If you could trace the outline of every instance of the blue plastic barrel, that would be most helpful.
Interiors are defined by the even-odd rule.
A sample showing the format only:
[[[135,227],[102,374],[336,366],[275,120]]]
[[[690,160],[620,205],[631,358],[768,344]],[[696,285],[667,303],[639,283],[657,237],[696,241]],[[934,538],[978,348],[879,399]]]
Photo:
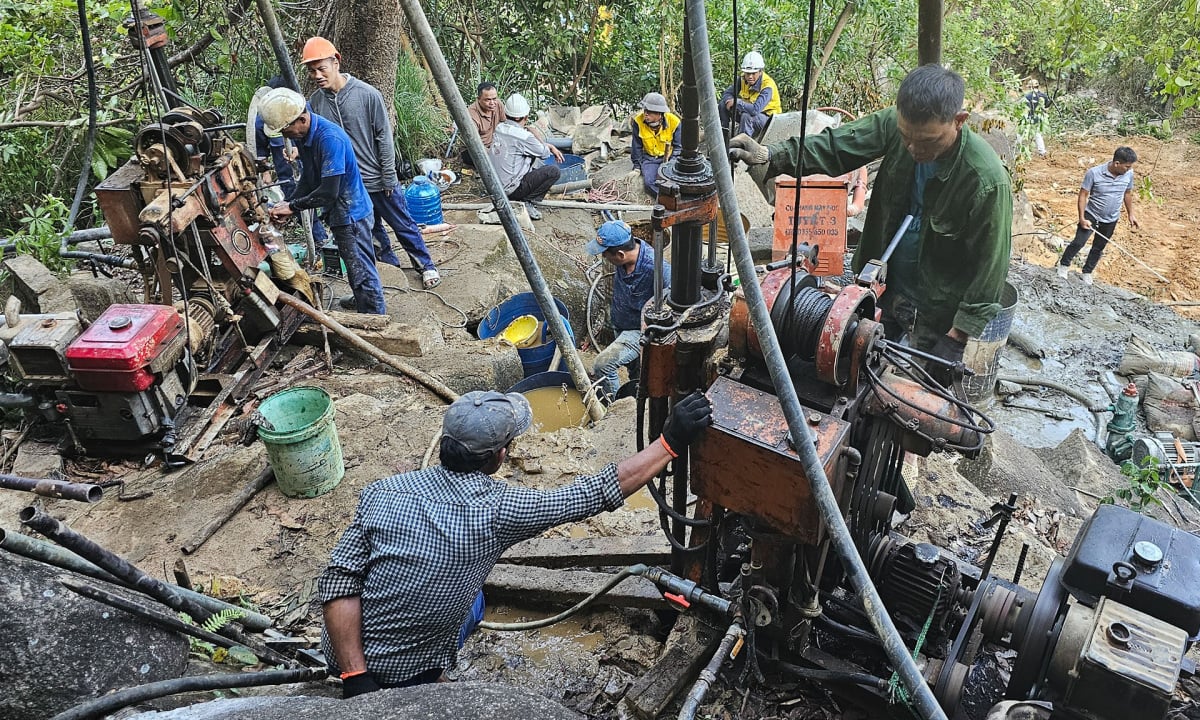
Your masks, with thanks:
[[[542,333],[542,344],[527,348],[517,348],[522,362],[524,378],[548,370],[556,348],[556,344],[544,322],[545,318],[532,292],[518,294],[491,309],[480,323],[477,332],[478,338],[483,339],[497,336],[514,320],[523,315],[532,315],[543,322]],[[555,304],[573,342],[574,336],[569,320],[569,311],[563,302],[555,298]]]
[[[443,222],[443,216],[440,189],[425,176],[417,176],[405,191],[405,198],[408,210],[415,223],[419,225],[435,225]]]

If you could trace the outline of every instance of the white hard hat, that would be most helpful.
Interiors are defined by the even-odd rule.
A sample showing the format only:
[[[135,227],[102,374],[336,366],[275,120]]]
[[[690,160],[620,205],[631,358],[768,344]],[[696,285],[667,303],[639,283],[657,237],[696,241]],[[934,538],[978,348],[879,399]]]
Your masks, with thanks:
[[[530,106],[527,100],[519,93],[512,93],[504,102],[507,117],[518,118],[528,117],[530,113]]]
[[[306,110],[306,102],[303,96],[289,88],[276,88],[271,90],[262,97],[258,104],[259,115],[264,119],[264,133],[270,137],[277,137],[281,135],[282,129],[297,119]]]
[[[760,53],[756,51],[750,51],[744,57],[741,68],[742,72],[755,72],[763,70],[765,67],[764,59]]]

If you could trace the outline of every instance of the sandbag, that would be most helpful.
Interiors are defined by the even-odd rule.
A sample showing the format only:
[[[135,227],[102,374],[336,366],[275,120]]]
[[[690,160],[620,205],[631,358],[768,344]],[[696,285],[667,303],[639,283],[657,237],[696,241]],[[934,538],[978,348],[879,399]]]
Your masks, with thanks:
[[[1160,373],[1172,378],[1180,378],[1185,377],[1200,369],[1200,361],[1194,353],[1187,351],[1165,351],[1156,349],[1143,339],[1135,337],[1126,344],[1119,370],[1120,375],[1141,375],[1151,372]]]
[[[1146,389],[1144,394],[1143,407],[1148,428],[1155,432],[1169,432],[1180,440],[1193,441],[1197,439],[1193,425],[1193,421],[1197,408],[1196,400],[1192,392],[1175,379],[1156,372],[1149,372]]]

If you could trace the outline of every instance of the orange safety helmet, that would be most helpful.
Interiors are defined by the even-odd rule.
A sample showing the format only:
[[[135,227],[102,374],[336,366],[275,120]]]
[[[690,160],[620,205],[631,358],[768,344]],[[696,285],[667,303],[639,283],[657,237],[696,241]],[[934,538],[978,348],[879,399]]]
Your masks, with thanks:
[[[315,36],[306,41],[303,48],[301,63],[306,65],[309,63],[319,61],[328,58],[336,58],[340,63],[340,55],[334,45],[328,40],[323,37]]]

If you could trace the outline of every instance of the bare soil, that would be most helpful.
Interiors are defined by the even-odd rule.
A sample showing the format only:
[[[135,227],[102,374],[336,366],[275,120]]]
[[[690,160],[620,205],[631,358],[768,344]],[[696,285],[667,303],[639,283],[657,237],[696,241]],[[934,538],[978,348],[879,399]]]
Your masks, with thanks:
[[[1096,271],[1097,279],[1159,301],[1200,301],[1200,276],[1195,273],[1195,230],[1200,222],[1200,174],[1196,170],[1200,157],[1200,146],[1179,137],[1164,141],[1148,137],[1071,135],[1049,140],[1047,158],[1033,157],[1023,168],[1024,188],[1032,204],[1037,227],[1067,242],[1073,238],[1077,217],[1077,194],[1086,169],[1110,160],[1116,147],[1126,145],[1134,148],[1140,158],[1134,170],[1139,186],[1146,183],[1135,204],[1141,228],[1133,231],[1124,210],[1113,240],[1170,281],[1164,284],[1111,244]],[[1014,238],[1014,250],[1037,264],[1052,266],[1061,254],[1046,247],[1037,235]],[[1200,319],[1197,308],[1181,308],[1181,314]]]

